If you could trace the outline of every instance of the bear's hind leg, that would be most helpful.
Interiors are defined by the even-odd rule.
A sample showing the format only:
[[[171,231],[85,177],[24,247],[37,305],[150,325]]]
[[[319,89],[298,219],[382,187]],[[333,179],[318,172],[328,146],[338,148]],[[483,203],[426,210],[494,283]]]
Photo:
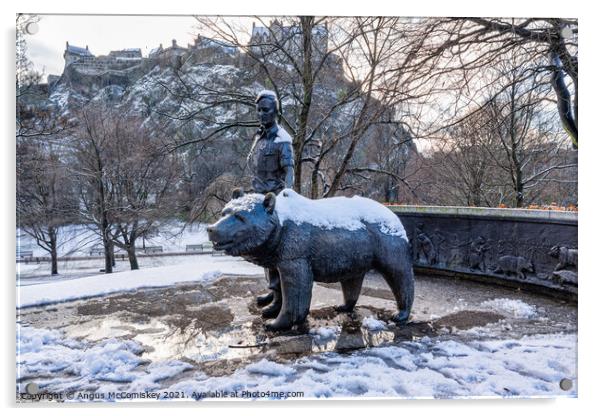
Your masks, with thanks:
[[[391,273],[382,273],[385,279],[392,291],[396,300],[398,309],[398,313],[393,316],[392,320],[400,324],[403,324],[407,322],[409,318],[413,302],[414,292],[414,285],[413,274],[410,270],[409,274],[398,270]]]
[[[399,324],[403,324],[408,321],[414,298],[414,279],[411,259],[407,242],[397,247],[399,253],[392,250],[382,250],[375,267],[383,276],[388,285],[392,291],[397,303],[398,313],[394,315],[392,319]]]
[[[350,278],[341,282],[342,291],[344,300],[344,304],[336,307],[335,310],[338,312],[348,313],[353,311],[354,308],[360,295],[363,282],[364,278],[363,274],[357,277]]]

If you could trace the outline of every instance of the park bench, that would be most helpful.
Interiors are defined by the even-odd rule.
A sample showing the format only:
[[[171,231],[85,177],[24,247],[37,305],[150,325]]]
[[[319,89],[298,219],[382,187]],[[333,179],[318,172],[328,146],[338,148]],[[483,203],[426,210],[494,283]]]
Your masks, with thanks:
[[[89,255],[92,256],[104,256],[104,248],[102,247],[94,247],[90,249]]]
[[[162,253],[163,251],[163,247],[161,246],[149,246],[143,249],[146,254],[151,254]]]
[[[22,251],[17,251],[16,256],[19,259],[29,259],[33,258],[33,251],[31,250],[20,250]]]
[[[204,250],[204,245],[202,244],[189,244],[191,245],[186,245],[186,247],[185,251],[188,252],[203,252]]]
[[[210,243],[208,244],[211,244],[211,250],[212,256],[216,256],[225,255],[225,252],[222,250],[217,250],[213,249],[213,245]]]

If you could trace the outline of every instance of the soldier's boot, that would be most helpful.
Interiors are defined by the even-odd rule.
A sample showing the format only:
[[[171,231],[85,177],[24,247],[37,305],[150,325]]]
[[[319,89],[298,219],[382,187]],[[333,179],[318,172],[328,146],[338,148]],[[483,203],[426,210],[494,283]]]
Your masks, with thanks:
[[[271,291],[263,295],[257,296],[256,300],[258,308],[259,307],[263,307],[268,305],[273,301],[274,297],[274,293],[275,292]]]
[[[273,291],[273,299],[270,305],[262,309],[261,314],[263,318],[270,319],[277,317],[281,309],[282,305],[282,297],[280,291]]]

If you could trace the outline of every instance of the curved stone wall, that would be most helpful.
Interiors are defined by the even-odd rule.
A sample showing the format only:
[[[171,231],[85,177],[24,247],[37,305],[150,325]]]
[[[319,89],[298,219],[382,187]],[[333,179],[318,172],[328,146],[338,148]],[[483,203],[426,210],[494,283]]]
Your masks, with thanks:
[[[577,275],[578,214],[574,212],[514,209],[454,207],[393,206],[388,207],[399,216],[405,228],[412,247],[415,271],[476,278],[481,280],[557,293],[576,299],[578,283]]]

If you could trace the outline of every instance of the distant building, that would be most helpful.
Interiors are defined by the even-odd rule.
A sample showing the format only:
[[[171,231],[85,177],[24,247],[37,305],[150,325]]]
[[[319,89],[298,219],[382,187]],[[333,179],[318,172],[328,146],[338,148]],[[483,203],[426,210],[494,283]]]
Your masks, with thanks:
[[[142,62],[142,56],[140,48],[125,49],[117,51],[112,51],[107,55],[96,56],[90,52],[87,45],[85,48],[71,45],[66,41],[66,48],[64,53],[65,67],[72,66],[85,70],[96,70],[100,71],[107,70],[119,70],[129,68]]]
[[[270,22],[269,27],[259,26],[253,22],[250,41],[251,50],[254,52],[275,52],[278,50],[273,46],[276,42],[280,46],[285,48],[289,53],[296,54],[300,52],[303,44],[302,35],[303,35],[302,28],[297,25],[284,26],[277,18]],[[320,25],[314,27],[312,31],[312,37],[314,49],[319,53],[326,53],[328,45],[328,29],[327,25]]]
[[[112,51],[109,53],[109,57],[113,57],[117,60],[142,60],[142,54],[140,48],[128,48],[130,49],[125,49],[117,51]]]
[[[190,49],[213,49],[218,51],[222,53],[230,54],[234,54],[238,52],[238,48],[235,46],[226,42],[205,37],[198,34],[194,41],[194,44],[189,46]]]
[[[186,55],[189,51],[189,49],[178,45],[176,40],[173,38],[171,47],[164,48],[161,43],[158,48],[153,49],[149,54],[149,59],[157,61],[163,64],[174,64],[179,61],[182,56]]]
[[[85,48],[80,47],[71,45],[66,41],[66,48],[64,52],[65,67],[66,67],[75,62],[89,62],[95,58],[93,54],[89,50],[87,44]]]
[[[132,48],[110,51],[108,55],[96,56],[87,48],[71,45],[67,41],[64,53],[65,68],[72,66],[80,70],[94,74],[105,72],[109,70],[116,71],[128,69],[146,62],[155,62],[165,65],[175,65],[183,62],[184,57],[192,57],[191,64],[204,63],[237,64],[241,56],[237,47],[226,42],[205,37],[199,34],[195,39],[193,44],[186,47],[178,46],[176,39],[172,40],[171,46],[164,48],[162,44],[150,51],[148,58],[143,57],[140,48]],[[302,31],[300,26],[294,25],[286,26],[276,19],[271,21],[268,27],[259,26],[253,23],[250,42],[251,51],[281,54],[282,52],[270,45],[276,42],[291,54],[300,54],[302,45]],[[314,40],[315,56],[320,56],[320,52],[326,53],[328,42],[328,29],[326,25],[314,27],[312,35]]]

